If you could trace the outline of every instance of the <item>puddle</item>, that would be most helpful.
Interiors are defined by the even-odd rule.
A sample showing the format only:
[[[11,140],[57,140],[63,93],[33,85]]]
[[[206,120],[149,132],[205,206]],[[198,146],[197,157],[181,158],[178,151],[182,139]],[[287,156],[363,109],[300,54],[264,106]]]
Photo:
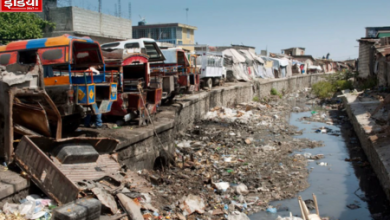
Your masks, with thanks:
[[[311,199],[313,193],[317,195],[321,217],[330,217],[330,219],[373,219],[371,214],[382,213],[386,211],[388,202],[373,172],[370,168],[359,168],[358,162],[346,162],[345,158],[351,158],[356,155],[350,155],[350,149],[346,147],[352,140],[346,140],[344,135],[333,135],[317,133],[314,130],[324,126],[331,129],[333,133],[338,134],[342,133],[340,127],[314,122],[307,124],[303,121],[297,120],[305,116],[310,117],[310,112],[292,113],[290,117],[290,124],[295,126],[300,130],[304,129],[303,134],[296,138],[306,138],[312,140],[324,142],[324,147],[312,149],[306,149],[301,152],[295,152],[301,154],[305,153],[318,154],[324,154],[326,157],[320,160],[308,163],[308,169],[313,168],[309,176],[310,187],[299,194],[304,200]],[[263,212],[252,215],[250,219],[255,220],[270,219],[275,220],[278,215],[285,216],[289,216],[289,212],[296,216],[301,216],[297,198],[294,199],[272,202],[271,205],[281,207],[286,207],[290,210],[273,214]],[[346,207],[352,204],[360,206],[360,208],[352,210]],[[321,166],[316,163],[326,162],[329,166]],[[360,187],[367,191],[366,196]],[[383,216],[377,219],[386,219]],[[358,156],[365,157],[363,154]],[[356,140],[353,146],[356,146]]]

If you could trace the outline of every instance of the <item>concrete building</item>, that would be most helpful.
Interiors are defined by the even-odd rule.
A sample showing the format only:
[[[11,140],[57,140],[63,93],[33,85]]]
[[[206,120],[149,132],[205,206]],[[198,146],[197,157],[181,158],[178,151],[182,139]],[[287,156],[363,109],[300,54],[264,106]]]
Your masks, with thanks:
[[[300,56],[305,55],[305,48],[301,47],[295,47],[291,48],[285,49],[282,50],[282,54],[285,54],[291,56]]]
[[[197,27],[179,23],[174,23],[152,24],[147,24],[142,21],[138,23],[138,26],[132,26],[133,31],[132,31],[134,39],[143,38],[151,38],[159,42],[164,42],[172,44],[180,45],[191,44],[195,44],[195,39],[194,34]],[[182,48],[190,51],[194,51],[194,46],[182,46]]]
[[[41,17],[56,24],[56,28],[53,30],[46,29],[44,36],[49,37],[59,36],[64,34],[68,34],[78,36],[88,36],[100,43],[105,43],[120,40],[132,39],[132,24],[131,20],[113,16],[97,12],[76,7],[57,7],[57,0],[46,0],[42,3],[44,4],[44,9],[42,13],[36,13]]]
[[[376,39],[360,39],[359,41],[358,39],[359,45],[359,54],[358,69],[359,77],[364,79],[369,77],[372,73],[373,75],[374,66],[375,54],[375,50],[374,45],[379,41]]]
[[[385,26],[383,27],[366,27],[366,38],[376,38],[389,37],[390,35],[390,26]]]

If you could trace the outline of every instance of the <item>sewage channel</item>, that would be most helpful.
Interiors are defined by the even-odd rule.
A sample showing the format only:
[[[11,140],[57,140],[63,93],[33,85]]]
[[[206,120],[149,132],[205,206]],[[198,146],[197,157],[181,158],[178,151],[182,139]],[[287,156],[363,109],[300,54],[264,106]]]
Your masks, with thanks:
[[[310,170],[309,179],[310,187],[299,194],[304,200],[311,199],[313,192],[317,197],[321,217],[328,217],[332,219],[350,220],[355,219],[390,219],[389,208],[389,203],[373,171],[369,165],[367,167],[367,160],[353,131],[353,127],[348,123],[339,127],[317,122],[308,122],[298,120],[303,117],[311,117],[311,112],[305,112],[303,113],[292,113],[290,117],[290,124],[295,126],[300,130],[304,129],[302,135],[295,138],[306,138],[311,140],[320,141],[324,143],[323,147],[312,149],[305,149],[300,152],[295,152],[292,154],[298,154],[311,153],[312,155],[323,154],[326,156],[321,160],[308,162],[308,169]],[[295,216],[301,217],[300,210],[297,199],[298,196],[292,199],[273,202],[270,204],[275,207],[279,207],[281,211],[274,213],[261,212],[250,216],[250,220],[266,220],[270,219],[274,220],[279,216],[288,217],[290,212]],[[315,130],[324,126],[332,130],[333,135],[325,133],[316,133]],[[359,156],[361,160],[353,162],[348,162],[344,160],[347,158],[354,158]],[[328,165],[324,166],[317,165],[322,162]],[[315,209],[311,211],[315,214]]]

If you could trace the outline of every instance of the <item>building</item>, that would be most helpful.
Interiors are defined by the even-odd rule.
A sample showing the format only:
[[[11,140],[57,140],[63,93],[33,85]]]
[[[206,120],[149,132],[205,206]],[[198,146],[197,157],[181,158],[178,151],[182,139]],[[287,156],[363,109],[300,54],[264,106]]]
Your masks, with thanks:
[[[375,54],[374,45],[380,41],[377,39],[360,39],[359,41],[358,39],[359,45],[359,54],[358,69],[359,77],[364,79],[369,77],[369,76],[373,74],[374,66]]]
[[[57,0],[43,0],[44,8],[43,13],[36,13],[42,18],[56,24],[56,28],[53,30],[46,29],[43,37],[50,37],[59,36],[64,34],[68,34],[76,36],[87,36],[94,40],[98,41],[100,43],[105,43],[120,40],[132,39],[132,24],[131,20],[84,9],[77,7],[57,7]]]
[[[305,55],[305,48],[301,47],[296,47],[292,48],[284,49],[282,51],[282,54],[284,54],[292,56],[300,56]]]
[[[382,27],[366,27],[366,38],[375,38],[390,37],[390,26],[386,26]]]
[[[138,26],[133,26],[132,29],[133,29],[132,34],[134,39],[143,38],[151,38],[159,42],[166,42],[172,44],[178,45],[195,44],[195,39],[194,34],[197,27],[179,23],[174,23],[152,24],[147,24],[143,21],[138,23]],[[182,48],[190,51],[194,51],[194,46],[181,46]]]

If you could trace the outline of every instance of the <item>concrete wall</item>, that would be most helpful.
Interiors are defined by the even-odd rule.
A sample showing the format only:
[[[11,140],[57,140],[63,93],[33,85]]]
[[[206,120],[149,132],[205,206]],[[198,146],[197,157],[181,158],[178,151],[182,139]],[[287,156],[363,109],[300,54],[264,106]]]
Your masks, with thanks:
[[[175,113],[168,111],[164,111],[157,116],[156,128],[163,145],[169,152],[173,153],[175,149],[174,140],[177,132],[186,129],[194,123],[198,121],[212,108],[219,106],[232,107],[236,104],[252,101],[254,96],[265,97],[270,95],[271,88],[275,88],[280,91],[290,92],[303,89],[322,79],[322,74],[316,75],[307,75],[269,81],[263,81],[252,83],[231,83],[227,84],[223,87],[217,87],[209,92],[203,92],[185,97],[181,99],[177,99],[177,102],[171,107],[167,107],[170,109],[174,108]],[[152,126],[130,130],[125,130],[118,129],[113,137],[119,140],[120,144],[117,149],[119,157],[122,163],[127,165],[131,169],[135,170],[146,169],[152,169],[157,158],[163,156],[159,141],[153,133]]]
[[[79,36],[88,36],[100,43],[104,43],[117,40],[132,39],[132,25],[131,20],[126,19],[104,14],[76,7],[62,7],[60,8],[50,8],[46,13],[46,18],[56,24],[56,29],[53,31],[47,31],[44,36],[49,37],[59,36],[65,34],[69,34]]]
[[[257,82],[255,85],[256,95],[260,98],[266,97],[270,95],[271,88],[275,88],[277,91],[281,92],[290,93],[298,90],[302,90],[306,88],[310,88],[312,84],[313,84],[324,79],[325,74],[311,74],[307,75],[300,75],[285,79],[279,79],[271,80],[264,82]]]
[[[64,7],[62,8],[53,8],[48,10],[47,13],[47,19],[51,21],[56,24],[55,32],[72,31],[73,29],[72,12],[72,8],[70,7]]]
[[[377,101],[366,101],[366,102],[358,100],[356,95],[349,94],[343,98],[344,104],[350,120],[354,128],[354,130],[360,141],[362,147],[371,165],[377,176],[388,199],[390,200],[390,154],[389,156],[390,148],[390,142],[389,138],[382,134],[376,135],[374,131],[378,129],[378,126],[374,123],[372,123],[370,118],[367,117],[367,112],[372,112],[380,103]]]
[[[84,32],[92,35],[104,37],[108,37],[128,39],[132,39],[132,24],[131,20],[126,19],[113,16],[92,11],[83,9],[82,8],[72,7],[73,30],[80,33]]]
[[[370,74],[371,73],[370,70],[371,62],[373,58],[372,55],[373,55],[371,47],[373,46],[373,43],[369,42],[363,42],[361,41],[359,45],[359,62],[358,67],[359,77],[362,78],[367,78]]]
[[[212,108],[219,106],[232,106],[235,104],[252,101],[254,92],[252,84],[248,83],[237,83],[222,88],[218,87],[211,91],[207,93],[204,92],[198,95],[195,95],[190,98],[178,100],[178,104],[173,104],[177,109],[177,115],[175,125],[175,130],[180,131],[187,128],[195,122],[199,120]]]

